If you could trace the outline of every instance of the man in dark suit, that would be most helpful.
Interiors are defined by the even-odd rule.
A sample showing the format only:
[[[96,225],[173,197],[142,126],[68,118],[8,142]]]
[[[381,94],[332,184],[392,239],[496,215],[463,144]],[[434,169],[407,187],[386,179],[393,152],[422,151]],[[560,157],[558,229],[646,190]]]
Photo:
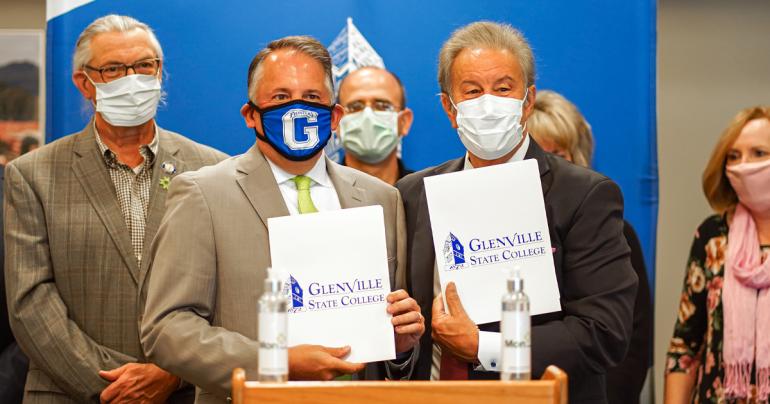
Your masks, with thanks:
[[[632,317],[637,281],[629,259],[629,248],[623,236],[623,200],[618,186],[602,175],[547,154],[529,137],[524,128],[533,108],[536,93],[533,54],[522,34],[508,25],[480,21],[456,30],[443,46],[439,58],[439,80],[443,107],[467,150],[468,155],[408,176],[396,183],[404,199],[407,223],[407,280],[410,293],[419,303],[429,326],[421,340],[419,358],[411,371],[411,379],[499,379],[500,340],[499,323],[475,325],[466,314],[452,282],[445,289],[448,312],[442,303],[423,178],[430,176],[534,158],[538,163],[561,302],[561,311],[532,317],[532,376],[538,379],[548,365],[557,365],[569,375],[569,395],[571,403],[606,403],[604,370],[624,359],[630,338]]]

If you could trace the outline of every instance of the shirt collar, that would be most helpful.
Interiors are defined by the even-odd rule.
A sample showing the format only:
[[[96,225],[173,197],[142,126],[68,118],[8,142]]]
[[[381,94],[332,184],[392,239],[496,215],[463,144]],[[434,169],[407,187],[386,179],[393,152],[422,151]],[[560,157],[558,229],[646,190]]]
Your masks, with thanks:
[[[159,133],[157,125],[154,125],[154,135],[152,141],[148,144],[140,146],[140,153],[145,157],[145,161],[151,164],[153,163],[159,147]],[[102,140],[94,121],[93,128],[97,144],[105,161],[109,165],[113,165],[119,163],[115,154]]]
[[[529,134],[526,134],[522,143],[520,147],[506,163],[515,162],[524,160],[527,151],[530,143],[530,138]],[[463,169],[464,170],[474,169],[469,159],[469,155],[466,151],[466,154]]]
[[[324,155],[321,155],[320,157],[311,169],[307,173],[303,174],[308,177],[316,184],[326,187],[332,187],[331,179],[329,178],[327,170],[326,159]],[[265,158],[269,164],[277,183],[279,185],[295,177],[296,176],[287,172],[275,164],[268,158]]]

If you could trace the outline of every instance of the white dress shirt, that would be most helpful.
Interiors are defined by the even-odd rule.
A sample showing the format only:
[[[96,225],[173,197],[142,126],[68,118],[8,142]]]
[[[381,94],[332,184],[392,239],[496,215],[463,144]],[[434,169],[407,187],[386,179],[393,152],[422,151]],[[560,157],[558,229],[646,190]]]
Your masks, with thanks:
[[[311,178],[310,194],[314,205],[319,212],[337,210],[341,209],[338,195],[334,186],[328,175],[326,164],[326,158],[322,155],[315,164],[304,176]],[[269,164],[290,214],[295,215],[299,214],[298,205],[298,193],[295,182],[291,179],[296,176],[285,171],[276,165],[268,158],[266,158]]]
[[[499,371],[501,354],[501,334],[498,332],[491,332],[479,331],[478,352],[479,363],[474,370],[483,371]],[[432,353],[431,380],[440,380],[440,373],[441,347],[434,343]],[[524,138],[521,146],[506,163],[521,161],[524,159],[530,143],[530,138],[528,133]],[[437,263],[434,260],[434,282],[433,289],[435,297],[442,292],[439,279]],[[474,168],[470,162],[468,154],[466,154],[463,170],[468,170]]]

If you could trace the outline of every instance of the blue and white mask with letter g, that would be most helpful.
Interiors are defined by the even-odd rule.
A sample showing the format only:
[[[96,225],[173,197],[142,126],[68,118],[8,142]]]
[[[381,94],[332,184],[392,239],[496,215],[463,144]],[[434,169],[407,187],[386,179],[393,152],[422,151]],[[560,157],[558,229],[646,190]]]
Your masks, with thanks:
[[[294,100],[289,102],[261,109],[249,100],[248,104],[260,114],[262,128],[264,133],[260,134],[255,128],[256,136],[267,143],[284,157],[294,161],[304,161],[309,159],[325,147],[331,136],[331,125],[332,107],[326,105],[300,100]]]

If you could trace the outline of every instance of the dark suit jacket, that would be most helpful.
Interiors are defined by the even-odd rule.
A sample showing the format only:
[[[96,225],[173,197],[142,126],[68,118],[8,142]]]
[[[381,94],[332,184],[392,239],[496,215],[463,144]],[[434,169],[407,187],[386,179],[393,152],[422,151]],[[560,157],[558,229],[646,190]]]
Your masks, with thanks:
[[[631,262],[639,281],[633,316],[633,330],[629,350],[624,360],[617,366],[607,370],[607,392],[609,404],[631,404],[638,403],[651,362],[652,340],[652,308],[649,284],[640,242],[633,228],[629,223],[625,221],[624,234],[631,250]]]
[[[638,281],[629,261],[629,248],[623,235],[623,200],[618,186],[606,177],[546,153],[531,139],[525,158],[538,160],[551,241],[555,250],[553,257],[561,299],[562,312],[532,317],[532,376],[538,379],[548,365],[555,365],[568,372],[570,403],[606,403],[605,368],[618,364],[624,357],[630,340],[634,302]],[[426,330],[420,342],[420,353],[412,379],[429,379],[431,367],[431,307],[433,299],[433,274],[435,256],[423,178],[463,170],[464,157],[407,176],[396,184],[404,200],[407,224],[407,281],[410,295],[417,300],[426,319]],[[470,379],[499,379],[499,373],[470,371]],[[481,330],[499,331],[499,323],[479,325]]]

